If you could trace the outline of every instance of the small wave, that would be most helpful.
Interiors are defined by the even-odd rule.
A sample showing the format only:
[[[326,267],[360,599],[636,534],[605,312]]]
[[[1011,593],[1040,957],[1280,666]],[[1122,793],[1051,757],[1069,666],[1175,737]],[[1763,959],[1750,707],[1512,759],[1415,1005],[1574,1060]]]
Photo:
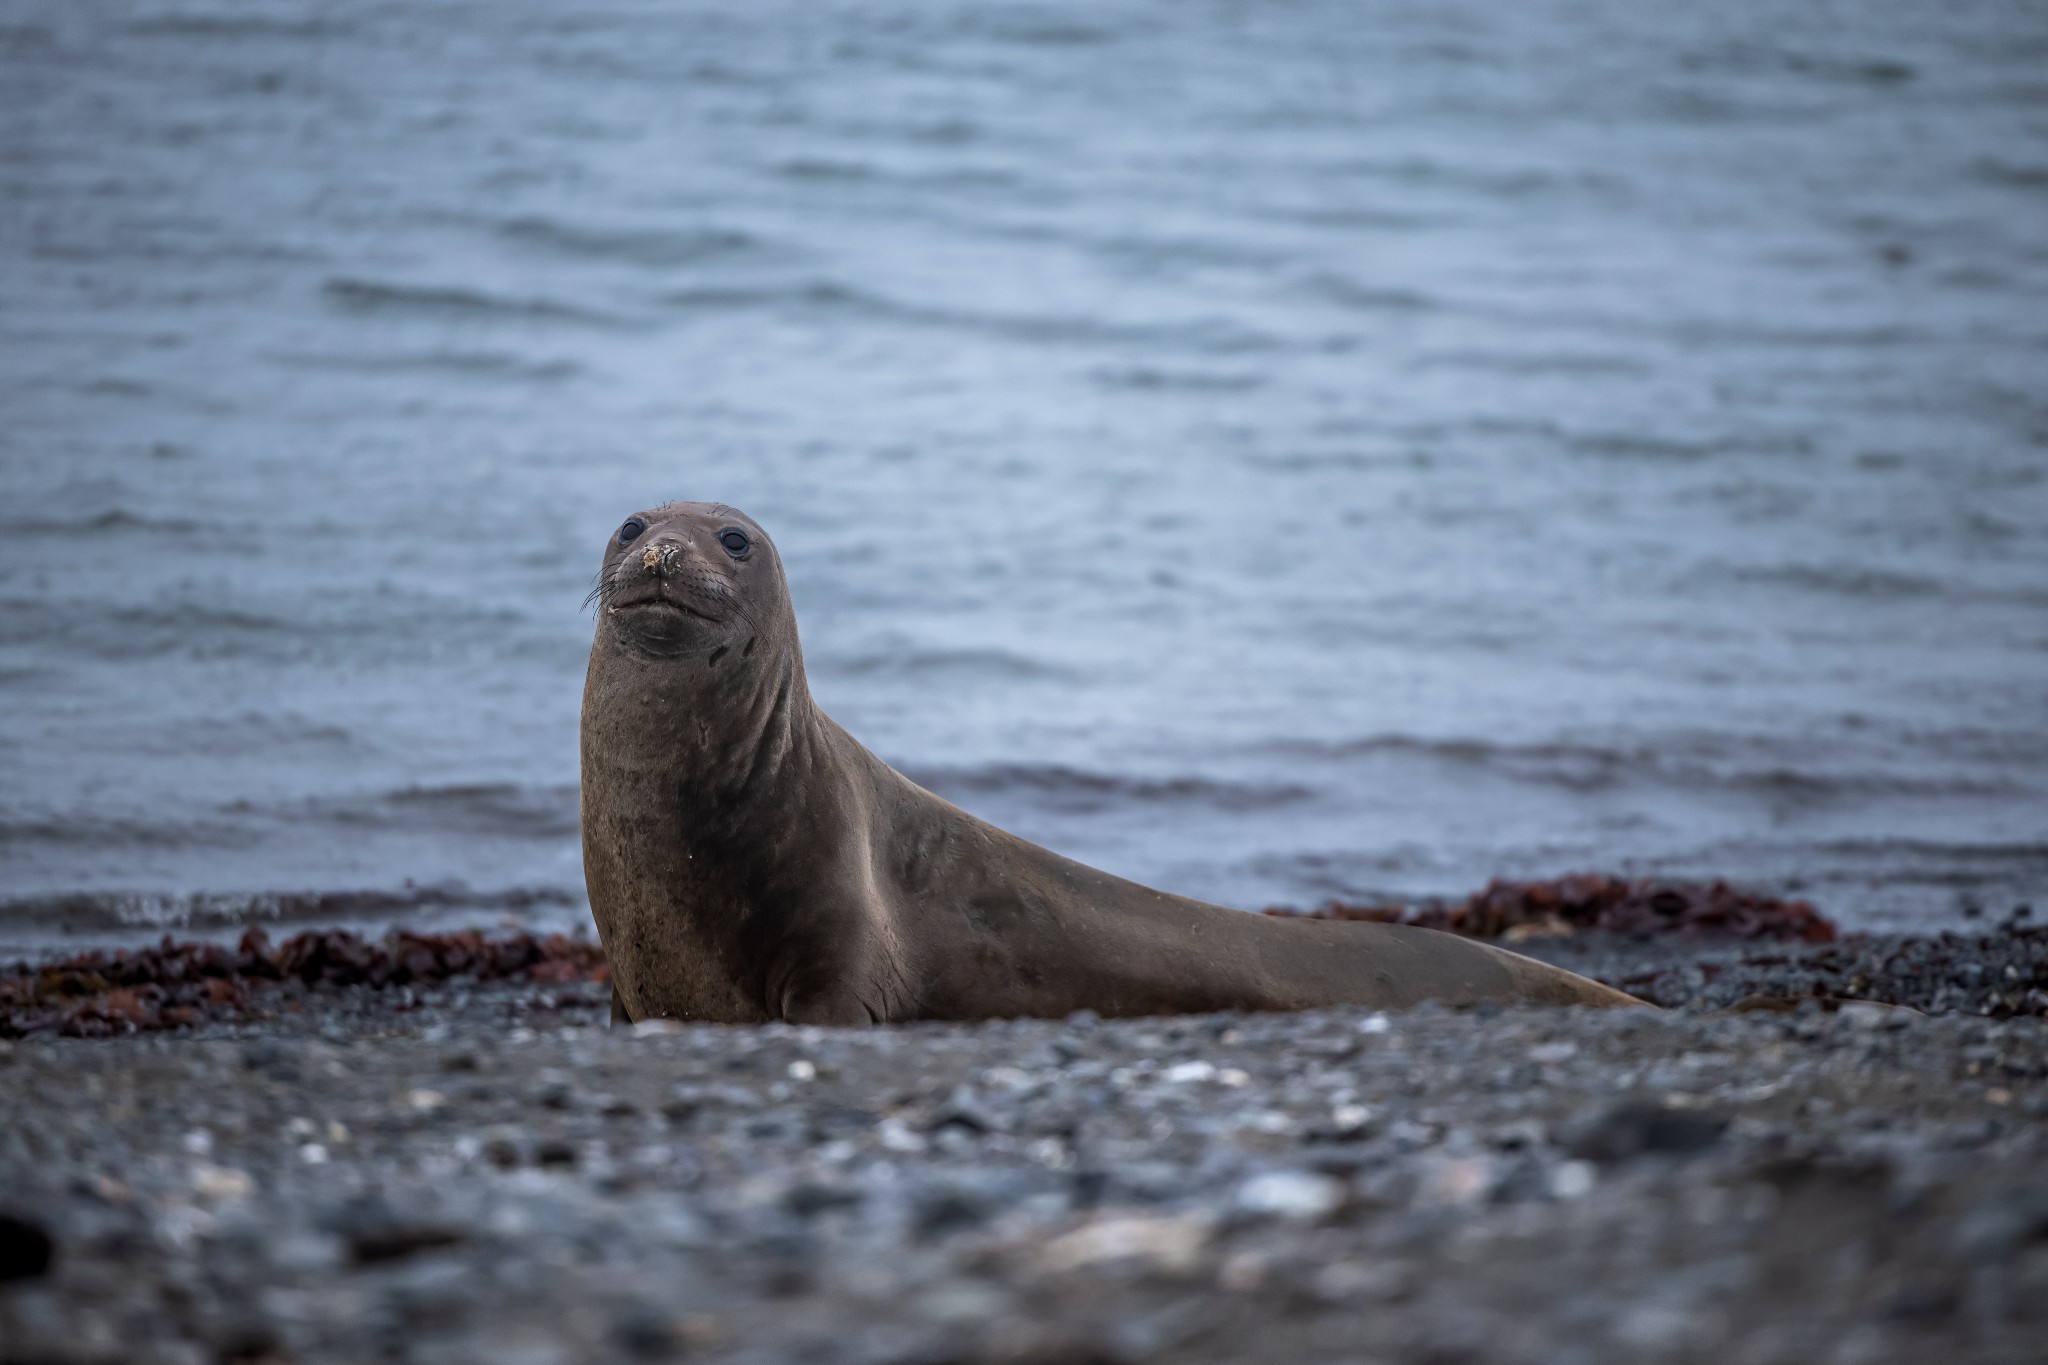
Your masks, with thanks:
[[[673,229],[606,228],[570,224],[546,217],[528,216],[505,221],[499,228],[500,233],[513,241],[570,255],[619,260],[647,266],[677,265],[745,252],[759,247],[758,239],[743,231],[717,228]]]
[[[775,173],[789,179],[804,181],[857,182],[875,179],[879,172],[865,163],[814,157],[798,157],[780,163],[774,168]]]
[[[359,797],[328,797],[283,801],[235,800],[204,811],[170,802],[158,808],[111,811],[105,809],[0,811],[0,847],[54,846],[154,849],[254,849],[275,835],[280,826],[336,826],[350,832],[380,831],[513,840],[572,840],[579,830],[578,790],[575,784],[531,787],[506,782],[405,788]],[[275,752],[286,742],[353,749],[355,739],[340,728],[253,718],[254,722],[200,727],[194,742],[156,746],[155,752]]]
[[[1099,235],[1063,232],[1054,239],[1074,242],[1113,262],[1119,270],[1153,273],[1163,266],[1268,271],[1287,264],[1287,253],[1267,245],[1229,239],[1219,234],[1122,232]]]
[[[1201,806],[1230,812],[1272,808],[1309,800],[1315,795],[1311,788],[1291,783],[1241,783],[1198,776],[1140,777],[1092,772],[1062,765],[997,763],[979,767],[919,769],[910,776],[938,794],[987,795],[1026,794],[1047,806],[1068,813],[1086,813],[1132,803]]]
[[[1588,167],[1569,169],[1522,165],[1455,164],[1438,160],[1411,157],[1397,160],[1359,163],[1331,168],[1335,174],[1355,173],[1392,180],[1405,186],[1444,188],[1473,193],[1488,200],[1525,197],[1561,191],[1569,193],[1612,192],[1625,182],[1607,171]]]
[[[582,372],[582,365],[565,359],[535,360],[509,352],[437,350],[421,352],[363,355],[334,353],[272,352],[265,358],[296,367],[370,374],[402,374],[428,372],[515,378],[524,381],[546,381],[572,378]]]
[[[895,134],[907,141],[926,145],[950,147],[966,145],[981,140],[986,132],[979,124],[964,118],[951,117],[913,121],[899,125]]]
[[[1970,169],[1973,177],[1985,183],[2034,191],[2048,191],[2048,164],[2024,164],[1992,158],[1982,158],[1972,164]]]
[[[689,65],[682,75],[690,87],[709,86],[756,90],[778,88],[785,83],[779,76],[742,67],[720,59],[707,57]]]
[[[27,597],[0,598],[0,635],[32,640],[40,651],[125,662],[169,655],[214,662],[239,659],[303,663],[312,657],[363,662],[422,656],[422,631],[437,632],[441,641],[490,641],[494,648],[514,653],[532,649],[531,620],[515,603],[480,604],[394,590],[365,594],[332,593],[309,596],[280,584],[259,583],[248,589],[212,584],[181,584],[193,599],[132,602],[97,597],[58,599]],[[260,603],[236,599],[243,590],[265,593]],[[324,528],[314,522],[306,533],[325,536]]]
[[[1115,41],[1118,35],[1115,30],[1076,19],[1023,9],[984,11],[970,9],[966,29],[981,36],[1001,42],[1029,46],[1068,47],[1101,45]]]
[[[151,729],[148,734],[131,742],[137,751],[161,755],[201,754],[214,757],[237,755],[261,756],[272,759],[287,751],[318,754],[349,754],[362,752],[365,746],[344,727],[294,714],[269,714],[249,712],[234,717],[195,717]]]
[[[955,309],[903,302],[829,280],[766,286],[710,286],[673,291],[657,299],[666,306],[707,312],[780,309],[802,312],[833,311],[901,325],[970,331],[1024,342],[1184,349],[1217,354],[1236,354],[1273,350],[1283,344],[1269,334],[1254,332],[1226,319],[1202,318],[1155,322],[1119,322],[1088,315],[998,313]]]
[[[1893,837],[1853,838],[1818,842],[1810,846],[1817,853],[1840,857],[1853,862],[1892,858],[1937,868],[1959,863],[1977,865],[2012,865],[2032,869],[2042,876],[2048,876],[2048,836],[2038,839],[2004,842]]]
[[[48,51],[56,46],[55,34],[47,27],[41,23],[0,21],[0,46],[9,50],[10,55],[23,54],[32,51]]]
[[[888,675],[915,676],[948,673],[966,673],[1011,678],[1064,678],[1072,675],[1065,668],[999,649],[961,649],[953,650],[902,650],[821,659],[820,670],[851,676]]]
[[[353,278],[334,278],[322,285],[325,295],[345,310],[360,313],[401,313],[430,314],[453,318],[516,318],[560,320],[612,325],[619,320],[597,311],[540,298],[509,298],[461,287],[399,284]]]
[[[1277,337],[1220,317],[1193,317],[1165,321],[1119,322],[1078,315],[970,314],[933,310],[924,315],[931,321],[1027,342],[1096,344],[1132,348],[1165,348],[1217,355],[1237,355],[1275,351],[1286,345]]]
[[[1648,373],[1649,364],[1637,358],[1611,354],[1567,353],[1533,354],[1476,350],[1424,352],[1411,363],[1415,369],[1462,369],[1518,375],[1638,375]]]
[[[324,38],[346,33],[346,28],[332,21],[314,18],[288,19],[270,15],[204,10],[177,10],[134,20],[127,27],[129,32],[139,35],[210,39],[229,38]]]
[[[1240,373],[1166,370],[1143,366],[1128,368],[1108,368],[1093,370],[1090,377],[1106,388],[1131,391],[1239,393],[1261,388],[1267,382],[1261,375]]]
[[[0,628],[47,646],[60,646],[107,660],[131,660],[216,649],[232,640],[237,648],[259,641],[281,643],[303,629],[302,623],[255,611],[188,602],[141,606],[95,602],[58,602],[37,598],[0,598]]]
[[[1404,842],[1372,848],[1274,850],[1248,858],[1244,868],[1257,885],[1272,889],[1263,894],[1307,904],[1330,900],[1377,904],[1413,902],[1419,895],[1450,895],[1476,884],[1478,870],[1435,844]]]
[[[1419,291],[1400,287],[1370,285],[1347,277],[1330,273],[1320,273],[1302,281],[1299,287],[1304,292],[1358,311],[1410,313],[1439,310],[1443,305],[1436,299]]]
[[[0,900],[0,918],[12,937],[167,929],[230,930],[254,924],[381,921],[396,923],[457,911],[512,913],[579,908],[583,897],[569,888],[543,886],[480,890],[456,883],[391,890],[364,889],[245,892],[166,893],[122,891],[64,892]]]
[[[1446,765],[1494,771],[1516,779],[1584,791],[1613,786],[1627,776],[1658,772],[1663,765],[1654,755],[1600,747],[1559,744],[1512,745],[1473,739],[1429,739],[1400,735],[1382,735],[1346,741],[1281,740],[1270,746],[1271,751],[1296,759],[1341,763],[1386,756],[1411,756]]]
[[[1317,229],[1401,233],[1421,232],[1443,227],[1455,221],[1450,215],[1425,213],[1376,205],[1333,206],[1320,203],[1313,204],[1261,206],[1256,211],[1258,217]]]
[[[144,397],[154,394],[155,388],[147,382],[122,376],[99,376],[79,380],[76,385],[77,391],[94,396],[110,397]]]
[[[1639,459],[1665,461],[1695,461],[1730,455],[1786,456],[1811,454],[1814,447],[1810,438],[1800,433],[1752,432],[1694,439],[1681,439],[1636,432],[1585,432],[1566,437],[1566,447],[1576,453],[1614,459]]]
[[[1772,566],[1737,565],[1723,570],[1733,580],[1836,596],[1886,600],[1939,596],[1950,590],[1942,581],[1931,576],[1850,564],[1791,564]]]
[[[1833,772],[1795,767],[1781,761],[1745,762],[1738,754],[1714,758],[1685,745],[1617,747],[1567,743],[1512,744],[1465,738],[1433,739],[1402,735],[1380,735],[1345,741],[1278,740],[1264,750],[1290,759],[1342,764],[1382,757],[1412,757],[1438,764],[1492,773],[1517,781],[1584,792],[1641,782],[1699,790],[1740,791],[1754,796],[1807,802],[1858,797],[2011,797],[2027,793],[2021,785],[2000,779],[1921,776],[1887,772]]]
[[[215,818],[181,816],[170,818],[135,813],[123,815],[74,812],[38,812],[0,816],[0,846],[67,846],[97,849],[181,849],[197,847],[231,850],[254,848],[260,841],[260,834],[243,823]]]
[[[1805,52],[1761,43],[1737,42],[1706,51],[1689,52],[1680,56],[1679,67],[1688,71],[1742,75],[1775,75],[1784,73],[1847,84],[1888,86],[1913,81],[1919,70],[1907,60],[1880,55],[1842,56]]]
[[[243,818],[257,816],[291,822],[328,822],[358,830],[390,830],[523,839],[557,839],[575,836],[579,828],[577,788],[573,785],[532,787],[505,782],[402,788],[358,797],[326,798],[275,804],[236,801],[223,808],[226,813]]]
[[[1274,453],[1251,451],[1240,457],[1251,467],[1286,473],[1300,473],[1333,470],[1373,470],[1411,465],[1414,457],[1405,452],[1395,453],[1347,448],[1332,450],[1297,450]]]
[[[180,536],[187,536],[220,529],[191,519],[148,517],[117,506],[97,513],[73,518],[51,517],[31,517],[0,520],[0,534],[12,537],[48,537],[71,538],[82,535],[127,532]]]
[[[1751,322],[1706,318],[1682,319],[1654,329],[1685,345],[1704,347],[1752,345],[1801,349],[1828,348],[1891,348],[1928,340],[1926,332],[1896,324],[1832,327],[1773,326]]]
[[[878,297],[832,281],[813,281],[787,285],[723,285],[695,287],[672,291],[658,297],[657,303],[690,311],[743,311],[767,308],[794,308],[867,312],[883,317],[911,317],[912,311]]]

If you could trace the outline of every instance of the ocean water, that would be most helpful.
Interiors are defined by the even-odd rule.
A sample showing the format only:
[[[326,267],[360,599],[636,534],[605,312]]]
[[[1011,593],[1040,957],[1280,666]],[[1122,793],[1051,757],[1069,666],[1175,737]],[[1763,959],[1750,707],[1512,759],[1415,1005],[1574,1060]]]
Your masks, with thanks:
[[[1491,878],[1599,868],[1797,889],[1852,926],[1930,926],[2048,896],[2048,6],[2010,3],[1202,3],[587,3],[0,0],[0,948],[318,920],[584,922],[576,837],[576,708],[592,618],[578,609],[605,538],[629,510],[671,498],[727,500],[759,517],[786,557],[816,697],[877,753],[966,807],[1072,856],[1172,890],[1241,905],[1459,893]]]

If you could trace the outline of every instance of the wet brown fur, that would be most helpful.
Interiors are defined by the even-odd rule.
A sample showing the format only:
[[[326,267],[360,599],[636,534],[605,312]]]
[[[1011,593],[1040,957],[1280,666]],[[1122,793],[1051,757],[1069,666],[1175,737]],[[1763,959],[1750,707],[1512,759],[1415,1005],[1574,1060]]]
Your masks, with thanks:
[[[582,719],[582,833],[589,901],[615,978],[614,1018],[839,1024],[1061,1015],[1086,1007],[1104,1015],[1296,1009],[1344,1003],[1399,1009],[1426,1000],[1621,1005],[1634,999],[1561,969],[1436,931],[1384,924],[1283,921],[1162,893],[1084,866],[995,828],[912,783],[870,753],[814,705],[807,689],[793,611],[773,543],[750,518],[721,504],[673,503],[638,514],[646,528],[627,545],[612,537],[598,580],[599,619],[584,692]],[[733,559],[718,540],[730,528],[751,538],[745,559]]]

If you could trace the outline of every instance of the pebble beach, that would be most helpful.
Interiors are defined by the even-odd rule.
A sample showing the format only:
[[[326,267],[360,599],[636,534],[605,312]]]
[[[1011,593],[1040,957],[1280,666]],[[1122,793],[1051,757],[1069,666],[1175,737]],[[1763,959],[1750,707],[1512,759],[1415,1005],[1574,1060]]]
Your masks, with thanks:
[[[1527,946],[1671,1004],[1647,1010],[1421,1010],[928,1024],[857,1031],[608,1023],[603,981],[452,978],[402,987],[278,984],[193,1026],[88,1039],[39,1028],[0,1045],[0,1357],[12,1362],[437,1361],[1195,1362],[2035,1361],[2048,1318],[2048,1030],[2028,994],[2048,985],[2048,937],[2012,921],[1973,935],[1742,946],[1582,933]]]

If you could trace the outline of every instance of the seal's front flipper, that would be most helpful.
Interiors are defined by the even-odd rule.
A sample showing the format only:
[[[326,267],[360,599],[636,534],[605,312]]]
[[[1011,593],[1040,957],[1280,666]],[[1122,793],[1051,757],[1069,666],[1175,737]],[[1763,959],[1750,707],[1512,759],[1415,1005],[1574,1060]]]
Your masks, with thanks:
[[[611,1000],[611,1010],[610,1021],[613,1026],[629,1025],[633,1022],[627,1012],[616,984],[612,985]]]

